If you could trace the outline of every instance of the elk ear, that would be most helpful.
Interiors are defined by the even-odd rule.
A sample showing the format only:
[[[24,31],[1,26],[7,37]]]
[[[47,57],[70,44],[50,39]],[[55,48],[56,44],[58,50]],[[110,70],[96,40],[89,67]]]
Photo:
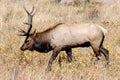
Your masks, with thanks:
[[[34,38],[36,35],[36,28],[33,33]]]

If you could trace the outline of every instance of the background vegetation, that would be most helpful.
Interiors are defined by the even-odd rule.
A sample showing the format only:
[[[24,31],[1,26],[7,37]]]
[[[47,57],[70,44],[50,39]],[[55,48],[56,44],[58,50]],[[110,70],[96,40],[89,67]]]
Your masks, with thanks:
[[[87,3],[84,5],[80,2],[79,5],[70,6],[58,3],[53,0],[0,0],[0,80],[120,80],[120,7],[119,3],[115,3],[107,5],[96,3],[95,4]],[[54,62],[52,66],[52,71],[48,73],[44,72],[47,66],[48,61],[51,55],[51,52],[47,53],[39,53],[35,51],[34,52],[26,51],[24,52],[20,51],[20,47],[22,44],[25,38],[23,37],[18,36],[19,32],[18,33],[18,29],[27,29],[26,25],[22,23],[27,21],[27,16],[23,8],[24,4],[28,10],[31,10],[33,4],[37,8],[37,12],[35,16],[34,15],[33,26],[34,26],[33,30],[35,29],[40,32],[45,30],[60,22],[71,23],[82,23],[84,22],[89,23],[87,22],[97,23],[101,25],[108,30],[108,34],[105,39],[104,44],[105,47],[109,50],[110,54],[110,64],[109,68],[105,68],[105,60],[103,56],[102,55],[102,60],[95,64],[94,65],[95,59],[95,58],[91,48],[79,48],[73,49],[73,61],[72,63],[68,63],[66,59],[66,55],[63,50]]]

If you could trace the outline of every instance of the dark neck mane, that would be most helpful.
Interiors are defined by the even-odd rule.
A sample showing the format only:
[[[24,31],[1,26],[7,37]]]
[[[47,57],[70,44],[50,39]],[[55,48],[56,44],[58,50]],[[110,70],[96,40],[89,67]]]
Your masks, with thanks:
[[[44,31],[40,32],[42,33],[47,32],[53,29],[62,24],[65,24],[63,23],[59,23],[53,26],[54,27],[49,28]]]

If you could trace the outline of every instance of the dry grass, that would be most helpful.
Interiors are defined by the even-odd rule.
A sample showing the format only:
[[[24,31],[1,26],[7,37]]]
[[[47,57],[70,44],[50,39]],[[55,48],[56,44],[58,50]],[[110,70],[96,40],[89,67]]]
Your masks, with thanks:
[[[120,27],[120,22],[119,24],[120,15],[119,17],[120,11],[120,7],[119,3],[114,4],[110,5],[104,5],[100,7],[91,5],[92,4],[88,4],[85,6],[67,6],[55,3],[54,0],[1,0],[0,3],[0,80],[120,80]],[[26,29],[28,28],[22,23],[26,21],[27,21],[27,16],[23,8],[24,4],[28,10],[30,10],[33,4],[34,4],[37,9],[37,13],[34,18],[33,23],[34,26],[33,31],[36,27],[37,31],[43,31],[48,28],[60,22],[69,22],[73,23],[88,22],[92,22],[97,23],[103,25],[107,29],[109,33],[106,37],[105,41],[104,46],[107,47],[110,52],[110,64],[109,68],[104,68],[105,60],[102,56],[102,60],[95,64],[94,65],[95,58],[93,57],[93,53],[91,49],[92,48],[81,48],[73,49],[73,61],[72,63],[68,63],[66,59],[66,54],[62,51],[60,54],[54,62],[52,66],[52,71],[48,73],[45,72],[46,67],[49,59],[51,55],[51,52],[47,53],[42,53],[26,51],[24,52],[20,51],[19,48],[22,44],[25,38],[17,36],[19,28]]]

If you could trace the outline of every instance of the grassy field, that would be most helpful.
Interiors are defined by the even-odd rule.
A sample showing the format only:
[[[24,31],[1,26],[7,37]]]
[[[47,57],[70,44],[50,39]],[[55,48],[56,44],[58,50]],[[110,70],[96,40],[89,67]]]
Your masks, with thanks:
[[[54,0],[0,0],[0,80],[120,80],[120,3],[111,4],[111,5],[92,4],[86,3],[86,5],[80,4],[77,6],[68,6],[54,2]],[[18,36],[19,32],[17,31],[21,28],[27,30],[27,26],[22,23],[27,21],[27,16],[23,8],[24,5],[28,10],[31,10],[32,6],[33,5],[37,8],[37,12],[35,16],[34,17],[33,24],[33,28],[32,32],[35,29],[40,32],[45,30],[53,26],[58,23],[62,22],[69,23],[82,23],[84,22],[89,23],[87,22],[97,23],[101,25],[106,29],[108,30],[108,34],[107,34],[104,42],[104,46],[109,50],[110,54],[110,64],[109,68],[105,68],[105,60],[103,56],[102,57],[101,61],[97,62],[99,63],[94,64],[95,60],[95,58],[91,48],[79,48],[73,49],[73,61],[72,63],[68,63],[66,57],[66,55],[64,51],[60,53],[60,54],[57,58],[53,63],[51,72],[46,73],[45,70],[52,52],[46,53],[39,53],[35,51],[34,52],[26,51],[24,52],[20,51],[20,47],[24,41],[25,38],[23,37]]]

